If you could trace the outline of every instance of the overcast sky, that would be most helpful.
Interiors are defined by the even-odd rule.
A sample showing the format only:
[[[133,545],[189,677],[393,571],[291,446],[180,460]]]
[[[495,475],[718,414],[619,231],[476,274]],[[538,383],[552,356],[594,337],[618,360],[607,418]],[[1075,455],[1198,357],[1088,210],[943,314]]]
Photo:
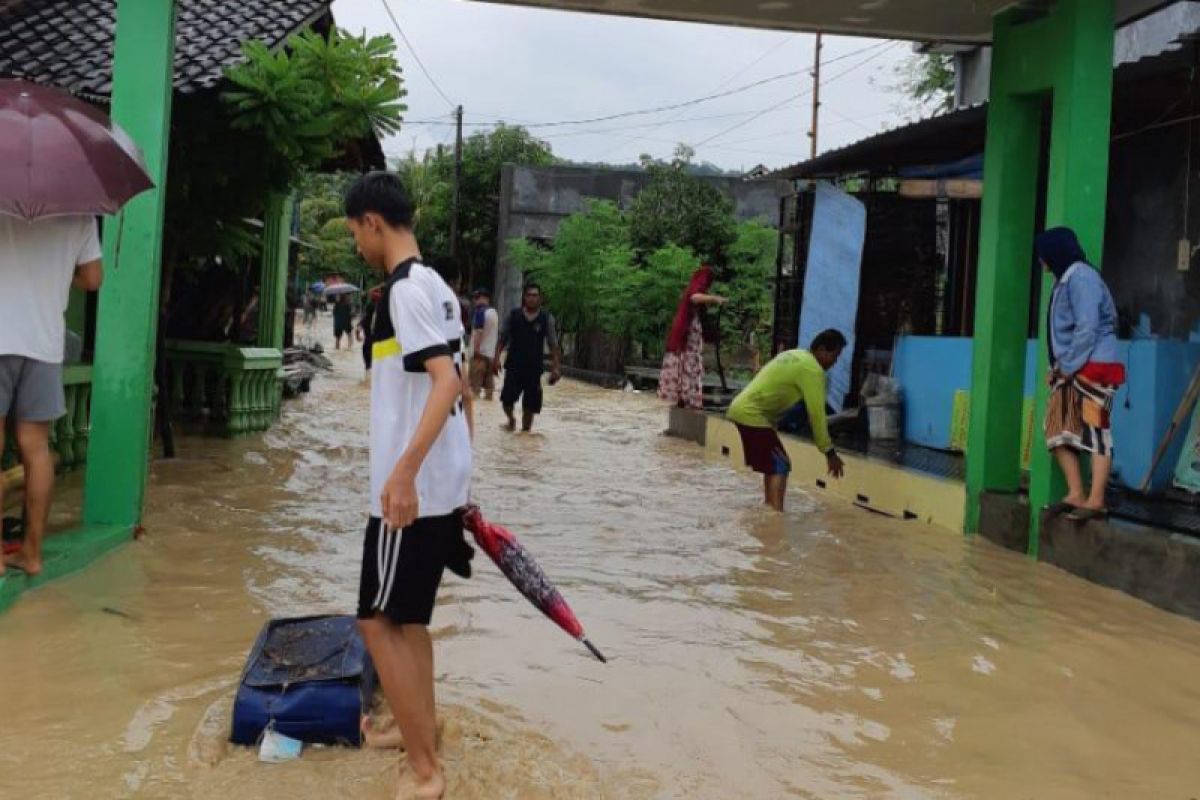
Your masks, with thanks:
[[[627,163],[644,153],[666,158],[680,141],[697,146],[698,158],[734,170],[758,165],[781,166],[803,160],[807,156],[814,36],[542,10],[455,0],[387,0],[421,60],[448,99],[465,107],[468,132],[481,129],[469,123],[493,123],[499,119],[523,125],[552,145],[557,155],[575,160]],[[911,52],[909,44],[843,37],[825,37],[820,150],[846,145],[901,121],[899,96],[887,90],[894,81],[893,66]],[[392,34],[398,41],[407,84],[410,125],[385,145],[390,155],[452,141],[453,127],[416,121],[451,121],[451,107],[425,76],[394,29],[381,0],[335,0],[333,7],[338,24],[354,33]],[[585,124],[539,127],[535,123],[584,120],[686,102],[798,70],[806,73],[682,109]]]

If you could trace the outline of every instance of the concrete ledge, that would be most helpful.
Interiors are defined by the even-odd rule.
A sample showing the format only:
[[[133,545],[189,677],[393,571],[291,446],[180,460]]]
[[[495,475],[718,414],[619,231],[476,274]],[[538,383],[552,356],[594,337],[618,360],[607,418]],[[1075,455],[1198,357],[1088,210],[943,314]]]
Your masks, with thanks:
[[[706,441],[708,415],[701,411],[674,407],[670,407],[667,435],[686,440],[704,446]]]
[[[791,485],[810,491],[829,494],[859,507],[905,520],[918,520],[959,534],[963,530],[966,504],[965,486],[961,482],[918,472],[886,462],[848,452],[839,452],[846,465],[846,477],[840,481],[828,477],[825,457],[810,443],[792,436],[780,434],[793,466]],[[705,449],[708,457],[727,461],[739,469],[745,469],[741,440],[735,426],[722,416],[706,415]]]
[[[123,526],[99,526],[95,527],[80,528],[47,537],[44,543],[44,568],[41,575],[32,578],[10,567],[0,581],[0,613],[11,606],[22,593],[80,570],[118,546],[132,540],[133,532],[131,528]]]
[[[1028,553],[1030,518],[1030,512],[1027,499],[1024,495],[986,492],[981,496],[980,507],[979,534],[997,545],[1022,553]]]
[[[1200,539],[1117,520],[1077,523],[1062,516],[1043,513],[1039,551],[1039,559],[1093,582],[1122,591],[1166,610],[1200,619]]]
[[[562,366],[562,374],[567,378],[611,389],[619,389],[623,387],[625,379],[623,375],[577,368],[569,366]]]

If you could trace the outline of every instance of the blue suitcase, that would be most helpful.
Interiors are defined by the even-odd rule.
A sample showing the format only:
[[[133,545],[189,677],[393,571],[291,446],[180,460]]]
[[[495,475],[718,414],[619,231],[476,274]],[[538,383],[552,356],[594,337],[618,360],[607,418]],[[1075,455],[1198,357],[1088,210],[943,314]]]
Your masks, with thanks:
[[[266,728],[310,744],[361,745],[360,719],[370,706],[376,686],[376,674],[352,616],[319,616],[302,618],[273,620],[262,629],[248,658],[235,700],[230,741],[236,744],[256,746]]]

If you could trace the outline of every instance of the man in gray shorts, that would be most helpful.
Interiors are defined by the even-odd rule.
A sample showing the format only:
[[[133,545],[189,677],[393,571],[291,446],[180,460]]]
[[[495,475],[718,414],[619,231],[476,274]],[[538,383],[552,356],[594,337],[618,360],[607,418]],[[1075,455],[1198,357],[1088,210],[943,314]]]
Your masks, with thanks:
[[[11,566],[33,576],[42,572],[42,542],[49,514],[54,482],[54,463],[49,446],[50,425],[65,413],[62,367],[66,336],[64,315],[72,286],[87,291],[98,291],[103,277],[100,247],[95,219],[87,216],[56,217],[29,222],[0,214],[0,453],[11,424],[25,473],[25,536],[21,550],[0,562],[0,576]]]

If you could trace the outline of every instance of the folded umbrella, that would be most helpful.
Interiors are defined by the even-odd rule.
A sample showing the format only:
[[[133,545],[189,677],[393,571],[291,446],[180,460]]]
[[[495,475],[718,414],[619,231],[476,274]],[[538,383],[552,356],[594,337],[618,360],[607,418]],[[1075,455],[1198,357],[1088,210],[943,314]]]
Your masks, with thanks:
[[[141,152],[127,134],[98,109],[62,91],[17,80],[0,80],[0,213],[30,221],[53,216],[114,214],[132,198],[155,186],[148,175]]]
[[[515,587],[537,608],[590,651],[601,663],[607,663],[607,659],[586,637],[581,624],[559,591],[550,581],[532,556],[506,528],[486,521],[477,506],[470,506],[464,516],[464,525],[473,535],[478,546],[486,552]]]

